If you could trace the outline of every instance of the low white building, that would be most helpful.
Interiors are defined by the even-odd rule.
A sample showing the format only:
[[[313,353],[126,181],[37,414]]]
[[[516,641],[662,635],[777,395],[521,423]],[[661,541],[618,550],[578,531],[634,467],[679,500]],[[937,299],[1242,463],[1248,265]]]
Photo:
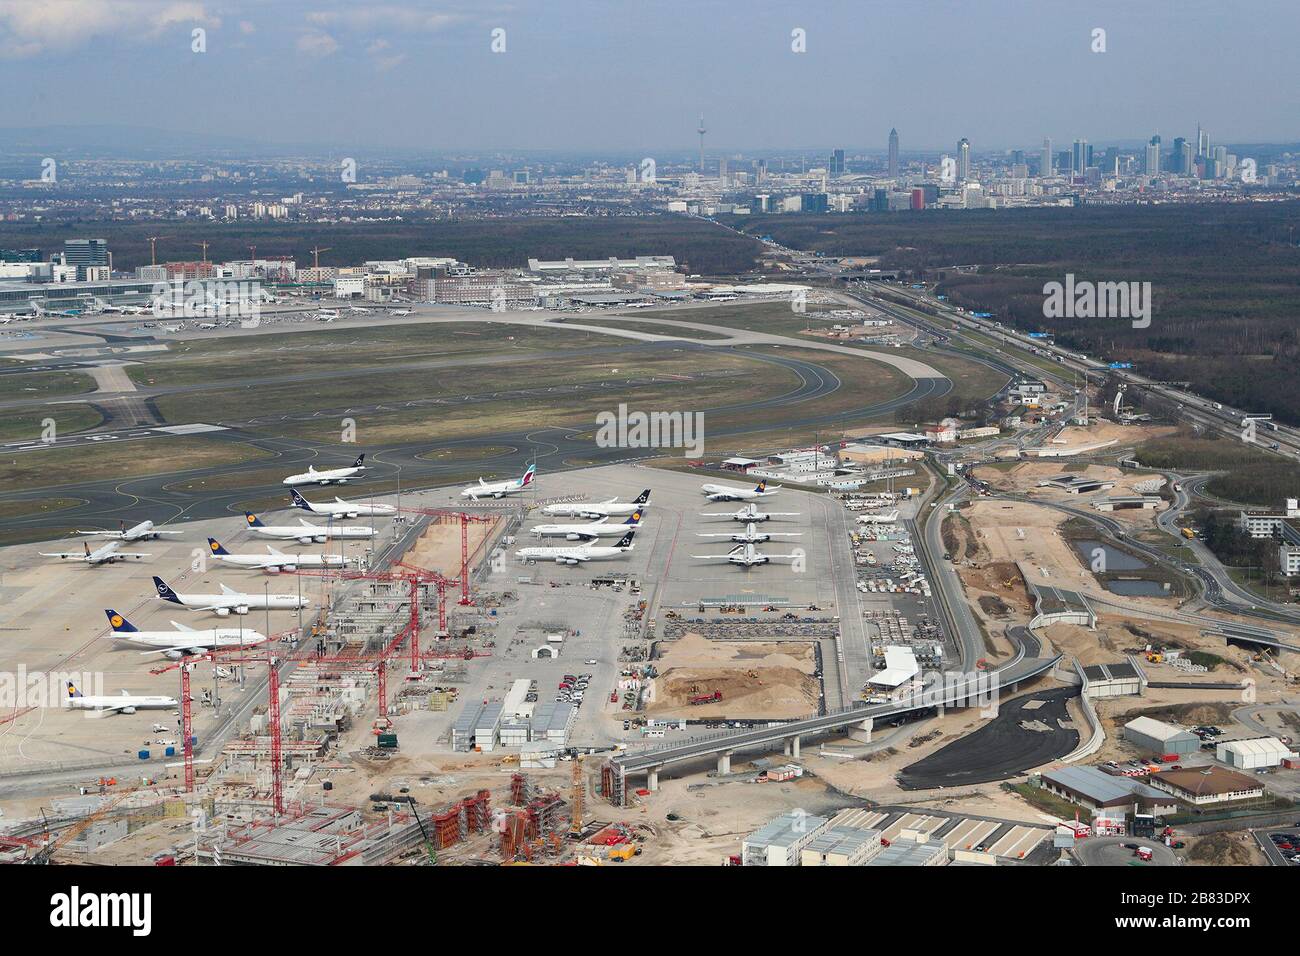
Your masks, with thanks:
[[[801,812],[791,812],[778,817],[742,840],[742,866],[801,866],[802,851],[826,830],[829,824],[828,818],[816,816]]]
[[[1216,759],[1237,769],[1248,770],[1280,766],[1282,760],[1296,757],[1282,741],[1275,737],[1265,737],[1219,742],[1216,747]]]

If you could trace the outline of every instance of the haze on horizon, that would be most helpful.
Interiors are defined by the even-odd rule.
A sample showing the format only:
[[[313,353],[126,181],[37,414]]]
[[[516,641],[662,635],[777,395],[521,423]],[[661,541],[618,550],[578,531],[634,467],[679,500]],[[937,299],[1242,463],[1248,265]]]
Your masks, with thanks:
[[[884,3],[873,0],[789,4],[675,0],[621,3],[616,0],[392,2],[200,0],[0,0],[0,79],[10,93],[0,105],[0,127],[105,126],[153,128],[265,142],[424,150],[546,149],[579,152],[694,150],[700,113],[704,114],[710,151],[769,150],[809,147],[881,151],[891,126],[900,129],[904,150],[949,150],[964,135],[976,151],[1035,147],[1048,135],[1061,147],[1078,136],[1095,144],[1194,134],[1199,121],[1217,143],[1289,142],[1300,138],[1291,119],[1300,114],[1300,90],[1292,73],[1300,6],[1287,0],[1263,0],[1242,8],[1206,0],[1062,5],[1023,1]],[[206,30],[206,52],[193,53],[191,30]],[[1093,29],[1106,30],[1106,53],[1093,53]],[[791,51],[794,29],[806,31],[806,53]],[[491,51],[496,28],[504,29],[505,52]]]

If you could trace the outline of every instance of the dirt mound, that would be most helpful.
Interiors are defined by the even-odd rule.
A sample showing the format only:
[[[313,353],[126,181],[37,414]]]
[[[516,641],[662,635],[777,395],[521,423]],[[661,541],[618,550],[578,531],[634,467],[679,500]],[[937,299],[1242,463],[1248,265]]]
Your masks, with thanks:
[[[764,717],[781,718],[805,716],[817,711],[821,687],[815,675],[815,652],[811,642],[712,641],[692,632],[666,646],[658,661],[659,676],[651,682],[649,713],[693,718],[734,717]],[[721,701],[692,706],[691,699],[721,693]]]
[[[1212,865],[1244,866],[1254,863],[1252,850],[1234,834],[1226,833],[1216,833],[1197,839],[1187,852],[1188,859],[1194,863]]]

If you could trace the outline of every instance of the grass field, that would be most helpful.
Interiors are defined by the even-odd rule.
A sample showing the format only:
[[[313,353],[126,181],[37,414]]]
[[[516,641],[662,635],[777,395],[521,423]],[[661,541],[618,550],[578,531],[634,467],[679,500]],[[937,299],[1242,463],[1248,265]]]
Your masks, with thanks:
[[[717,333],[694,329],[685,329],[667,326],[650,321],[643,321],[601,318],[593,318],[583,315],[578,315],[567,320],[575,324],[622,329],[639,332],[673,336],[692,340],[705,341],[724,339],[729,336],[725,333]],[[662,313],[652,313],[647,319],[659,316],[681,319],[679,316]]]
[[[270,455],[253,446],[206,438],[186,437],[170,437],[138,441],[119,442],[92,447],[55,448],[9,455],[0,476],[0,492],[26,491],[38,488],[55,488],[89,480],[118,481],[181,470],[234,465]]]
[[[96,427],[104,421],[103,416],[89,404],[68,404],[25,407],[7,410],[0,414],[0,441],[8,442],[41,440],[47,419],[54,419],[56,435],[68,435]]]
[[[47,372],[33,372],[21,374],[7,374],[0,377],[0,401],[25,400],[40,400],[47,397],[83,394],[95,390],[94,378],[84,373],[68,371]]]

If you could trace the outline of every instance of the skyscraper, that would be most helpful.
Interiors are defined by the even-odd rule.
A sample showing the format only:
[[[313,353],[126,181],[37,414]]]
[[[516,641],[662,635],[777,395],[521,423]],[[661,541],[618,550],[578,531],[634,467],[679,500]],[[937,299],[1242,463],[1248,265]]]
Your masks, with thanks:
[[[1042,178],[1050,177],[1053,173],[1053,161],[1052,142],[1050,138],[1044,138],[1042,148],[1039,173]]]
[[[899,174],[899,137],[896,128],[891,128],[888,141],[888,176],[891,178],[897,178]]]
[[[958,152],[957,165],[957,176],[959,181],[967,181],[970,177],[971,166],[970,151],[970,145],[968,139],[964,137],[959,140],[957,151]]]
[[[832,177],[837,177],[843,175],[845,168],[845,155],[843,149],[834,149],[831,155],[829,166],[829,172]]]
[[[64,260],[66,264],[77,268],[77,279],[85,280],[87,266],[108,266],[110,262],[107,241],[103,239],[72,239],[64,241]]]
[[[1088,165],[1088,144],[1086,140],[1082,139],[1076,139],[1073,144],[1071,168],[1075,176],[1081,175],[1085,172]]]
[[[1161,170],[1161,137],[1157,133],[1151,139],[1146,148],[1144,172],[1149,175],[1158,175]]]

